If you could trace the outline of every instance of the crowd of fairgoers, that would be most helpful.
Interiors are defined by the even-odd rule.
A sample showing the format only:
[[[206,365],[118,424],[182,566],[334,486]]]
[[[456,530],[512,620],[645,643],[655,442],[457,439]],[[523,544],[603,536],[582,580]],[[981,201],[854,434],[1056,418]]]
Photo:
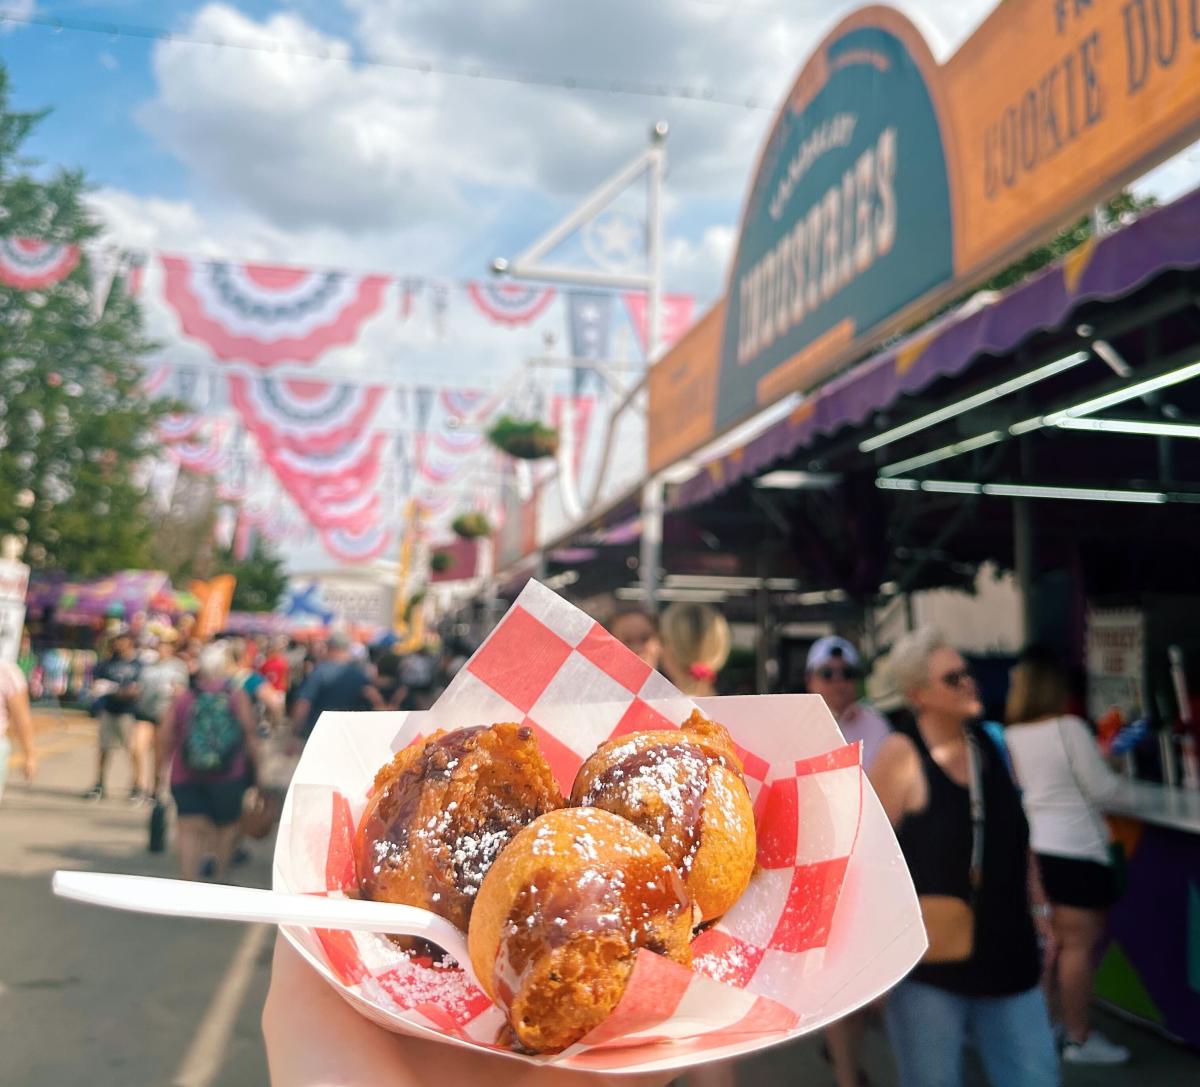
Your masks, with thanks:
[[[82,798],[90,802],[116,798],[148,809],[173,803],[180,867],[183,878],[224,878],[230,866],[245,861],[241,830],[270,830],[305,738],[325,710],[426,709],[464,658],[425,651],[405,654],[386,644],[370,648],[337,632],[324,639],[302,642],[286,637],[196,636],[194,616],[186,615],[174,623],[110,627],[100,638],[96,653],[72,675],[68,654],[36,655],[25,637],[17,664],[0,664],[0,697],[12,739],[0,729],[0,772],[6,771],[13,739],[20,749],[15,761],[29,780],[36,774],[36,756],[29,702],[66,697],[90,710],[98,724],[95,779]]]
[[[972,1035],[993,1083],[1057,1084],[1059,1061],[1120,1064],[1130,1053],[1091,1028],[1089,1013],[1096,958],[1107,910],[1121,893],[1099,809],[1122,786],[1076,707],[1069,674],[1056,659],[1035,648],[1022,655],[1010,677],[1005,726],[986,721],[974,675],[962,656],[935,631],[924,627],[905,635],[870,673],[855,646],[841,637],[822,637],[808,649],[805,688],[823,698],[849,741],[862,743],[863,763],[896,833],[920,894],[957,898],[973,910],[974,948],[966,956],[927,959],[890,993],[883,1013],[904,1083],[930,1082],[933,1063],[957,1064],[966,1030]],[[222,880],[245,856],[244,837],[270,834],[305,741],[324,711],[427,709],[465,660],[463,654],[408,653],[398,644],[367,647],[339,633],[308,644],[277,638],[195,637],[193,619],[172,625],[107,631],[86,694],[97,725],[96,775],[83,801],[106,802],[116,780],[125,787],[116,799],[148,808],[152,846],[165,847],[166,812],[173,806],[174,841],[183,878]],[[712,696],[731,651],[731,631],[721,614],[707,605],[676,603],[657,616],[635,608],[618,611],[608,622],[612,635],[690,696]],[[0,769],[9,763],[9,733],[17,742],[27,778],[37,772],[28,697],[45,683],[27,646],[18,665],[0,665]],[[837,1083],[858,1083],[863,1015],[859,1012],[827,1029],[826,1049]],[[932,939],[954,941],[953,924],[926,919]],[[929,1039],[929,1023],[959,1024],[939,1039]]]

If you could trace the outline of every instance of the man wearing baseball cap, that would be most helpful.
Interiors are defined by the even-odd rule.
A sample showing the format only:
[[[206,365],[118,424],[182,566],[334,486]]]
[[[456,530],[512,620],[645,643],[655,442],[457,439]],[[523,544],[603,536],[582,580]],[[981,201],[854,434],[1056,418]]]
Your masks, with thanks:
[[[859,682],[863,675],[861,656],[851,642],[838,636],[827,636],[817,640],[809,650],[806,665],[806,683],[808,691],[821,696],[834,716],[847,742],[863,742],[862,762],[864,769],[869,768],[880,744],[890,730],[887,719],[874,708],[859,701]]]
[[[822,696],[836,720],[847,742],[862,742],[862,767],[869,767],[880,745],[890,730],[887,720],[874,708],[859,701],[859,684],[863,676],[862,659],[852,643],[838,635],[819,638],[810,648],[806,663],[806,684],[808,692]],[[863,1032],[865,1028],[865,1013],[860,1011],[829,1025],[825,1032],[825,1054],[831,1065],[838,1087],[865,1082],[860,1059]]]

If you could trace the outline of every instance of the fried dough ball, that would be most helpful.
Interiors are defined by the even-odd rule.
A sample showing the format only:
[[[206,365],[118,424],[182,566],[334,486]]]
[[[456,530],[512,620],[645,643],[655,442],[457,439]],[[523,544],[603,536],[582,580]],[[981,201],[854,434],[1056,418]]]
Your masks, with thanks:
[[[539,815],[564,805],[562,796],[531,728],[511,723],[434,733],[426,742],[406,748],[378,772],[357,831],[355,850],[359,888],[365,898],[417,906],[435,912],[465,931],[478,890],[489,868],[514,835]]]
[[[628,734],[603,744],[582,766],[573,786],[571,804],[601,808],[630,820],[661,846],[682,876],[697,911],[696,924],[719,918],[735,903],[747,887],[754,870],[757,847],[753,808],[733,741],[724,726],[705,718],[697,709],[679,730],[659,730]]]
[[[563,808],[542,816],[516,835],[484,878],[471,919],[468,941],[474,972],[487,994],[507,1013],[513,1046],[530,1053],[555,1053],[583,1038],[607,1017],[624,994],[639,948],[659,953],[690,966],[691,904],[681,879],[663,850],[627,820],[594,808]]]

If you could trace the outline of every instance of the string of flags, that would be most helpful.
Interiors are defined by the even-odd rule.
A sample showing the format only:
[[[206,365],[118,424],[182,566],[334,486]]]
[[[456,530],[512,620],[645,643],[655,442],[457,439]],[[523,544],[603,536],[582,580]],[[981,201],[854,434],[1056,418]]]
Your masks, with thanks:
[[[415,498],[425,511],[425,523],[436,535],[467,505],[485,509],[495,526],[505,517],[495,481],[513,475],[484,437],[486,425],[502,409],[572,427],[573,468],[578,472],[596,401],[584,393],[592,368],[577,367],[569,395],[550,397],[528,390],[519,404],[508,394],[475,388],[443,388],[382,380],[334,381],[296,375],[334,350],[356,344],[373,320],[411,321],[422,303],[436,334],[445,336],[456,300],[465,297],[478,315],[503,328],[522,328],[542,319],[561,295],[572,356],[601,365],[610,357],[613,327],[619,299],[644,350],[648,350],[645,293],[568,289],[492,280],[466,282],[212,260],[166,254],[109,251],[89,266],[99,314],[114,291],[144,298],[149,267],[160,273],[153,280],[182,337],[202,346],[214,362],[209,367],[156,358],[141,382],[148,396],[173,396],[191,408],[164,417],[156,427],[173,481],[180,469],[212,477],[220,507],[215,533],[244,553],[257,537],[317,542],[338,562],[367,562],[394,547],[401,504]],[[80,246],[0,237],[0,288],[45,291],[77,272],[84,254]],[[661,327],[664,341],[682,334],[695,311],[691,295],[665,296]]]
[[[467,504],[484,503],[496,523],[502,507],[481,498],[503,474],[497,453],[486,440],[485,427],[499,411],[512,409],[505,395],[474,388],[362,385],[231,372],[218,378],[226,384],[233,420],[201,411],[172,413],[160,421],[157,434],[173,464],[214,478],[216,498],[235,514],[222,513],[213,531],[245,552],[258,536],[276,541],[306,538],[308,533],[339,563],[365,562],[383,555],[393,543],[399,508],[411,497],[419,500],[432,531],[445,533],[450,520]],[[561,428],[571,419],[575,471],[579,469],[593,414],[593,397],[552,396],[544,406],[549,424]],[[387,403],[392,421],[404,420],[406,428],[392,433],[380,418]],[[162,384],[161,366],[146,374],[146,385]]]
[[[411,320],[422,297],[427,296],[429,319],[439,339],[447,335],[452,294],[464,294],[478,313],[500,327],[523,328],[542,317],[561,292],[566,297],[569,333],[573,341],[586,332],[576,357],[606,357],[587,345],[606,345],[613,318],[613,294],[589,289],[559,291],[556,287],[491,280],[456,282],[439,278],[352,273],[338,270],[236,262],[155,253],[162,275],[163,299],[174,314],[184,335],[206,347],[220,363],[246,363],[266,370],[281,365],[310,365],[330,350],[355,343],[367,322],[388,310],[386,299],[390,291],[398,295],[392,312],[401,323]],[[23,290],[44,289],[64,280],[80,263],[81,247],[13,237],[0,239],[0,285]],[[662,346],[670,346],[690,324],[696,307],[693,295],[673,294],[663,298]],[[149,254],[125,251],[112,272],[124,291],[136,297],[143,291]],[[619,294],[644,352],[648,350],[646,327],[648,297],[645,291],[627,291]]]

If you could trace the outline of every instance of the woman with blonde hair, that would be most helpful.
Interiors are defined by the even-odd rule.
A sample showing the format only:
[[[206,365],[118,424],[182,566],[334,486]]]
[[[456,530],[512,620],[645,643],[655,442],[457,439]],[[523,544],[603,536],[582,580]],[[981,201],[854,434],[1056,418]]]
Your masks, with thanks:
[[[708,697],[716,694],[716,677],[729,658],[732,639],[729,625],[719,611],[706,604],[677,602],[669,606],[662,614],[659,624],[662,670],[675,686],[685,694],[696,697]]]
[[[1081,1064],[1119,1064],[1129,1060],[1130,1052],[1090,1027],[1089,1008],[1096,968],[1096,953],[1105,928],[1107,913],[1118,897],[1117,879],[1110,852],[1110,837],[1100,808],[1122,789],[1121,779],[1108,768],[1085,722],[1067,713],[1070,691],[1067,670],[1051,651],[1033,646],[1022,654],[1012,672],[1006,708],[1006,737],[1031,830],[1031,842],[1049,903],[1057,953],[1045,977],[1048,994],[1060,1003],[1064,1030],[1063,1061]]]
[[[998,748],[977,723],[983,709],[973,676],[962,656],[935,630],[923,627],[898,640],[888,660],[896,686],[914,711],[915,725],[909,734],[894,732],[881,743],[868,775],[893,826],[922,904],[931,946],[924,960],[889,994],[885,1015],[902,1087],[959,1086],[963,1081],[963,1047],[973,1044],[992,1087],[1055,1087],[1059,1082],[1058,1060],[1040,981],[1041,964],[1030,898],[1036,897],[1039,917],[1044,915],[1030,857],[1028,828],[1017,790]]]

